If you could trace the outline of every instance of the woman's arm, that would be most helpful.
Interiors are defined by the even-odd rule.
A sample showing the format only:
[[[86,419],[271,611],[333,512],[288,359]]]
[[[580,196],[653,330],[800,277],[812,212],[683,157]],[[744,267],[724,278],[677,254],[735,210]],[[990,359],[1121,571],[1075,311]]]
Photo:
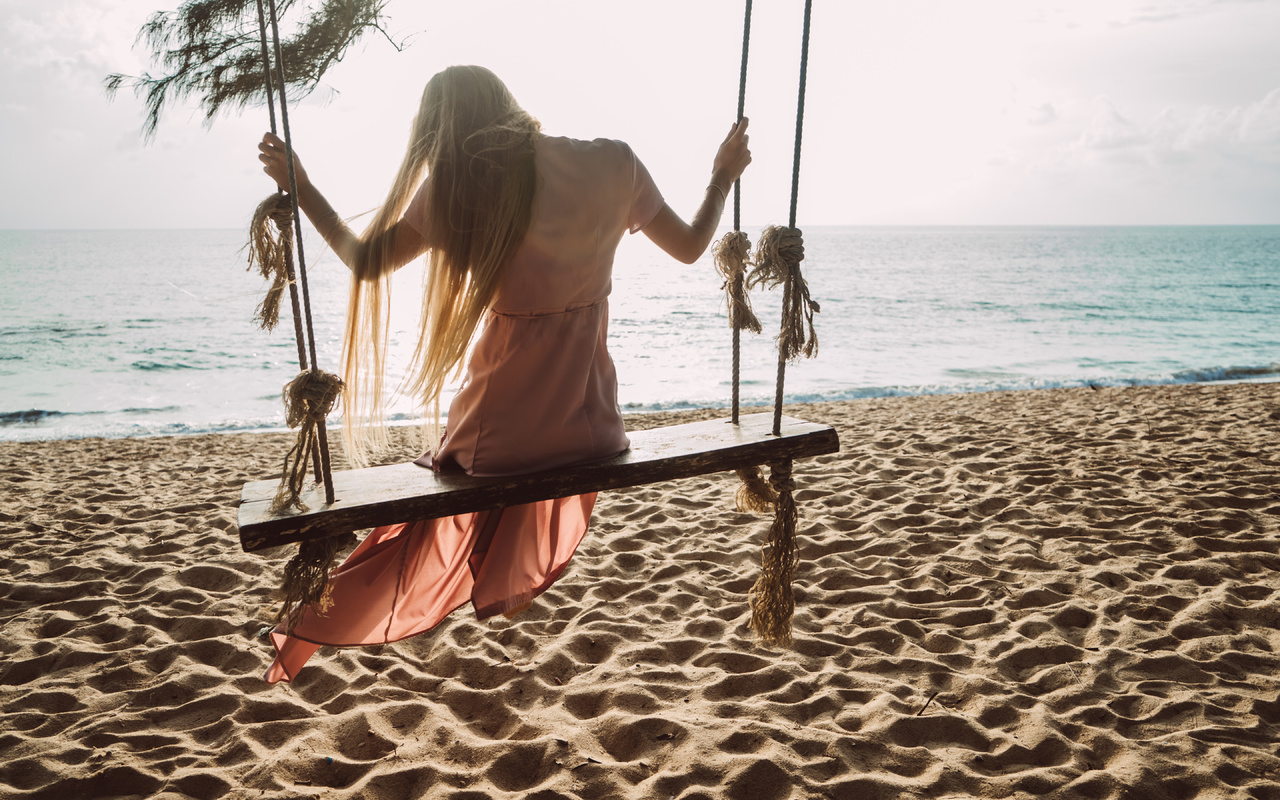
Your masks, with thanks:
[[[298,205],[341,261],[350,268],[364,261],[368,253],[380,254],[386,237],[390,239],[389,268],[396,269],[424,253],[427,248],[426,243],[413,227],[400,220],[385,234],[377,240],[365,241],[351,230],[318,189],[310,181],[295,152],[294,169],[298,195]],[[274,180],[281,189],[287,191],[289,184],[285,143],[273,134],[267,132],[259,146],[259,159],[264,165],[264,172]]]
[[[666,204],[642,230],[660,248],[683,263],[692,264],[705,252],[720,221],[729,191],[751,161],[747,134],[748,120],[744,118],[733,125],[714,158],[712,176],[701,203],[694,215],[691,223],[686,223]]]

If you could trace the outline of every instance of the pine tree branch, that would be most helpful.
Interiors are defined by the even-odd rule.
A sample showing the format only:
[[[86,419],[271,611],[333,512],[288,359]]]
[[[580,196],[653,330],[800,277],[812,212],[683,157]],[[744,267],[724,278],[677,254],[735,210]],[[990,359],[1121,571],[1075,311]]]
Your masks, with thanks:
[[[140,29],[135,45],[146,45],[158,75],[148,71],[137,77],[115,73],[104,78],[104,89],[110,99],[126,85],[144,100],[146,112],[141,132],[147,141],[153,140],[166,106],[193,97],[198,99],[208,125],[225,109],[239,110],[266,101],[266,82],[261,61],[259,24],[256,0],[187,0],[174,12],[155,12]],[[341,61],[351,45],[368,32],[378,32],[398,50],[403,48],[386,31],[385,0],[320,0],[319,8],[302,7],[295,34],[281,41],[289,97],[299,98],[312,93],[331,66]],[[296,0],[277,0],[277,12],[282,19],[295,4]]]

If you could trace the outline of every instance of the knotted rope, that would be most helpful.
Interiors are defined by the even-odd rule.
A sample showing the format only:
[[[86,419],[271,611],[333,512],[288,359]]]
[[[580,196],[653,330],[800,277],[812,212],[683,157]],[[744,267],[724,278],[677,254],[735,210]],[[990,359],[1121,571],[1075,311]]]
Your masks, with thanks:
[[[730,326],[735,331],[746,330],[758,334],[763,329],[751,306],[747,291],[746,277],[750,259],[750,241],[745,232],[735,230],[727,233],[713,248],[713,258],[715,266],[725,280],[722,286],[726,294],[726,301]]]
[[[325,421],[344,385],[338,377],[314,367],[317,363],[297,202],[296,180],[284,87],[285,80],[275,0],[269,0],[271,26],[276,58],[276,75],[272,75],[267,32],[267,15],[263,0],[257,0],[265,90],[272,134],[277,131],[272,77],[279,80],[281,111],[289,163],[289,194],[279,191],[265,199],[256,210],[250,227],[249,256],[251,267],[256,262],[262,275],[272,281],[256,315],[262,327],[270,331],[278,323],[279,307],[285,287],[289,288],[300,372],[283,390],[287,424],[299,429],[297,441],[285,457],[280,484],[270,510],[275,515],[292,506],[306,510],[299,496],[305,484],[308,457],[312,462],[315,477],[324,481],[327,504],[334,500]],[[329,607],[328,577],[337,556],[354,537],[348,534],[305,541],[285,567],[279,592],[283,603],[275,618],[291,632],[309,605],[321,613]],[[299,280],[295,280],[293,251],[296,236]]]
[[[785,228],[773,226],[763,232],[757,246],[754,269],[748,279],[748,285],[783,286],[782,322],[778,340],[779,353],[772,434],[780,437],[786,363],[801,354],[811,358],[817,351],[817,339],[812,316],[821,309],[810,297],[808,286],[800,271],[800,263],[804,257],[803,239],[796,225],[799,174],[812,0],[805,0],[789,226]],[[751,627],[765,644],[787,646],[792,642],[791,622],[795,604],[791,586],[796,564],[796,541],[798,513],[794,498],[790,458],[771,466],[770,486],[776,493],[775,514],[762,557],[760,577],[750,592]]]
[[[302,511],[307,510],[300,497],[306,479],[308,456],[318,444],[318,439],[326,418],[340,394],[344,384],[336,375],[317,369],[301,371],[283,390],[287,424],[292,428],[298,428],[298,438],[292,449],[286,454],[281,482],[270,508],[271,514],[278,514],[292,506]]]
[[[740,469],[735,471],[742,482],[736,491],[735,498],[737,509],[743,512],[763,513],[774,510],[777,494],[766,480],[760,467],[755,466],[750,468]]]
[[[776,494],[776,512],[761,559],[761,574],[751,590],[749,603],[752,611],[750,624],[753,630],[766,645],[789,646],[792,641],[791,621],[795,604],[791,585],[796,567],[796,543],[795,538],[798,513],[793,496],[794,484],[791,471],[791,459],[772,464],[769,481]]]
[[[289,194],[278,193],[280,203],[289,203],[293,234],[288,238],[282,234],[279,240],[293,311],[301,372],[318,371],[300,216],[297,201],[297,186],[286,95],[284,89],[287,85],[279,34],[277,9],[275,0],[257,0],[264,79],[272,133],[276,132],[275,102],[272,83],[280,87],[280,121],[286,147],[289,184]],[[280,490],[285,491],[284,481],[294,473],[305,476],[305,464],[296,464],[310,455],[314,463],[314,475],[324,483],[326,503],[333,503],[334,495],[325,421],[323,416],[300,430],[298,443],[286,459],[286,469]],[[287,400],[297,379],[285,389],[287,418],[291,420],[295,413]],[[268,44],[268,20],[271,28],[271,42],[274,47],[275,69],[273,74]],[[293,248],[296,244],[298,273],[293,272]],[[263,303],[265,307],[271,299],[274,283]],[[286,495],[296,497],[299,489],[289,489]],[[256,230],[251,229],[251,247]],[[333,404],[328,401],[325,414]],[[276,503],[282,502],[278,493]],[[295,463],[289,468],[291,457]]]
[[[758,334],[761,329],[747,298],[743,280],[748,263],[750,248],[749,239],[740,231],[741,179],[734,181],[733,202],[733,231],[727,234],[715,247],[714,258],[717,266],[725,276],[729,316],[732,333],[732,424],[739,424],[740,388],[740,332],[744,328]],[[744,117],[752,6],[752,0],[746,0],[745,4],[737,115],[739,124]]]
[[[261,276],[271,282],[266,294],[256,310],[254,318],[263,330],[272,331],[278,323],[280,305],[285,289],[291,285],[292,205],[288,197],[278,192],[264,199],[255,210],[250,226],[248,249],[249,270],[257,269]]]
[[[732,423],[739,424],[740,388],[741,330],[757,334],[761,333],[762,327],[750,304],[746,283],[746,277],[750,262],[751,245],[748,235],[740,230],[741,180],[734,182],[733,205],[733,229],[715,244],[713,251],[714,264],[723,277],[729,322],[732,332]],[[758,466],[735,471],[742,482],[734,497],[739,511],[764,512],[772,509],[776,498]],[[745,95],[749,50],[752,1],[746,0],[745,7],[737,116],[741,122],[745,111]]]
[[[283,392],[288,425],[299,428],[298,440],[285,458],[281,482],[271,506],[271,512],[276,515],[293,505],[300,511],[308,510],[299,497],[306,480],[308,455],[316,445],[317,434],[343,387],[343,382],[335,375],[316,369],[300,372],[285,388]],[[284,623],[289,633],[301,618],[303,606],[313,606],[318,613],[323,613],[329,606],[328,578],[338,554],[351,541],[351,534],[302,541],[298,551],[285,566],[279,593],[283,603],[275,621]]]
[[[324,614],[332,603],[328,580],[338,555],[355,540],[354,534],[348,533],[341,535],[304,541],[284,569],[281,587],[278,594],[282,604],[276,618],[277,623],[284,622],[287,632],[291,633],[301,618],[304,608],[310,605],[317,614]]]
[[[817,354],[818,345],[813,316],[820,311],[820,305],[810,297],[808,285],[801,272],[800,263],[805,256],[801,230],[770,225],[762,234],[757,246],[754,269],[748,279],[748,286],[763,285],[769,287],[784,286],[784,297],[781,326],[778,340],[780,361],[792,361],[800,355],[810,358]]]

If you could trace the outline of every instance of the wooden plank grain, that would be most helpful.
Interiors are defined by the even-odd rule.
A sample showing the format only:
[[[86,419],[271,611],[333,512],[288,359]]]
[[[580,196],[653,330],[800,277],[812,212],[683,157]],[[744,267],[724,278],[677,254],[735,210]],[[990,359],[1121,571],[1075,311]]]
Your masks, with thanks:
[[[743,415],[737,427],[728,420],[713,420],[629,433],[631,448],[615,457],[587,464],[516,476],[488,478],[450,472],[437,473],[412,463],[334,472],[335,503],[325,506],[322,488],[314,486],[302,494],[308,511],[274,516],[268,509],[278,483],[263,480],[244,485],[239,513],[241,544],[246,552],[381,525],[498,508],[541,500],[696,476],[776,461],[837,452],[840,444],[833,428],[784,416],[780,436],[771,435],[772,414]]]

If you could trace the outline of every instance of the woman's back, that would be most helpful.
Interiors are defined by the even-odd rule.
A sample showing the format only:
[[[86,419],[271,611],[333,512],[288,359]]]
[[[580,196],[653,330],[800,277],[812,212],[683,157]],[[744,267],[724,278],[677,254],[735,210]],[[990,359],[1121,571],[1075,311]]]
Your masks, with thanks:
[[[505,271],[491,311],[468,364],[466,381],[451,405],[446,426],[447,437],[431,461],[441,468],[457,467],[476,475],[516,474],[601,459],[628,447],[617,399],[617,377],[607,349],[608,298],[615,250],[625,231],[641,229],[664,204],[647,171],[624,143],[608,140],[583,141],[542,136],[534,145],[537,182],[529,230]],[[413,205],[406,217],[412,224],[417,219]]]
[[[540,137],[535,144],[537,183],[529,230],[507,269],[492,308],[499,313],[532,313],[556,311],[605,299],[610,291],[614,254],[624,232],[638,230],[662,208],[663,200],[646,170],[625,143],[601,138],[590,142],[559,137]]]

